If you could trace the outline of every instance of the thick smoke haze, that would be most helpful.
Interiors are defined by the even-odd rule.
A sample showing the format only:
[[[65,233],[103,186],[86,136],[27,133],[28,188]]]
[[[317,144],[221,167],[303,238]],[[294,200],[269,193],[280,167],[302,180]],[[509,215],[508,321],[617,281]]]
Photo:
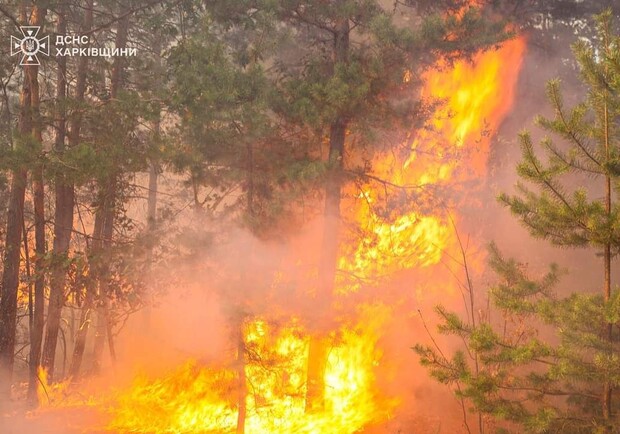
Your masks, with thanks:
[[[371,301],[391,309],[377,344],[381,354],[375,370],[377,394],[395,399],[400,403],[389,421],[378,426],[370,425],[361,432],[366,434],[401,433],[462,433],[462,408],[451,392],[431,379],[410,347],[417,343],[433,344],[430,334],[447,354],[462,347],[461,342],[437,335],[434,306],[440,304],[464,314],[463,298],[457,279],[464,273],[458,263],[449,259],[429,269],[406,270],[378,288],[368,288],[343,298],[338,307],[336,318],[320,314],[326,301],[306,295],[316,290],[316,275],[321,252],[322,221],[316,218],[300,229],[290,242],[260,240],[241,228],[220,237],[212,237],[208,222],[193,222],[190,217],[184,224],[192,226],[191,260],[179,260],[157,266],[152,272],[154,276],[172,276],[173,283],[153,306],[147,307],[129,317],[117,340],[117,360],[113,365],[107,352],[103,361],[105,374],[80,387],[79,405],[58,409],[46,406],[32,411],[10,405],[0,406],[0,434],[71,434],[81,432],[96,433],[92,427],[105,427],[109,417],[102,408],[88,407],[89,395],[128,388],[138,374],[154,377],[162,376],[193,358],[200,366],[229,367],[235,363],[238,326],[247,318],[265,318],[276,323],[295,317],[305,329],[315,332],[330,330],[356,313],[359,306]],[[601,261],[592,251],[560,250],[543,241],[532,239],[527,232],[495,199],[499,192],[513,193],[517,177],[515,168],[520,156],[517,133],[524,128],[531,130],[536,141],[545,135],[532,124],[534,113],[551,114],[544,97],[544,82],[555,76],[565,62],[564,54],[552,57],[538,47],[530,47],[519,81],[515,104],[492,143],[487,178],[479,180],[482,187],[459,200],[470,205],[459,208],[457,229],[462,240],[470,240],[468,252],[477,299],[487,302],[487,290],[496,278],[484,266],[485,245],[494,240],[502,252],[525,263],[534,274],[543,274],[549,262],[557,262],[571,271],[560,285],[559,290],[597,291],[601,284]],[[575,81],[565,81],[565,92],[573,97],[583,92]],[[585,186],[596,192],[596,181],[584,180]],[[63,399],[63,394],[54,393],[54,399]]]

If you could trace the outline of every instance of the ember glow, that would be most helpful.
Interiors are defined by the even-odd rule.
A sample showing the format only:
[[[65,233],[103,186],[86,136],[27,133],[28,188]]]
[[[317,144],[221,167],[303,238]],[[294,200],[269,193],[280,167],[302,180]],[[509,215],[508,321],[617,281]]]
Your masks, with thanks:
[[[306,413],[305,408],[305,374],[307,366],[308,346],[307,334],[295,321],[283,327],[272,326],[257,318],[245,325],[245,342],[250,358],[245,368],[248,387],[246,433],[305,433],[350,432],[363,427],[368,421],[377,417],[385,417],[385,411],[373,397],[373,369],[381,357],[375,345],[380,332],[379,328],[388,313],[384,307],[363,308],[358,319],[365,324],[348,324],[340,330],[339,343],[330,351],[325,372],[326,391],[324,411]],[[213,369],[199,366],[196,361],[188,361],[185,365],[159,379],[138,378],[131,389],[119,393],[117,404],[113,411],[114,417],[108,427],[111,431],[149,433],[177,433],[234,432],[237,424],[237,377],[234,369]]]
[[[351,433],[390,419],[407,396],[387,396],[377,382],[377,369],[391,366],[380,345],[382,334],[396,313],[390,302],[362,302],[340,315],[337,324],[325,338],[329,348],[324,373],[324,404],[320,410],[306,411],[306,376],[310,333],[294,314],[274,322],[268,317],[249,317],[243,324],[244,364],[233,356],[227,366],[211,366],[194,359],[160,376],[139,375],[130,386],[101,395],[88,405],[98,405],[110,421],[100,430],[123,433],[238,433],[239,396],[245,396],[245,432],[252,434],[295,433]],[[375,156],[372,173],[396,186],[450,186],[485,176],[490,140],[510,109],[525,45],[523,38],[506,42],[500,49],[479,53],[471,61],[461,61],[449,67],[442,64],[424,74],[423,98],[438,98],[443,102],[431,117],[426,127],[413,135],[405,153]],[[339,269],[356,276],[361,281],[380,278],[389,283],[390,276],[404,270],[439,267],[443,256],[456,247],[456,237],[450,218],[459,223],[458,211],[444,209],[420,211],[419,204],[401,206],[387,215],[377,213],[373,205],[385,200],[385,190],[372,183],[347,187],[348,197],[342,209],[345,218],[359,228],[357,239],[344,237],[338,262]],[[338,278],[335,302],[359,291],[361,285]],[[240,388],[239,369],[245,372],[245,385]],[[64,400],[52,399],[51,406],[63,407]],[[399,288],[405,298],[416,290]]]

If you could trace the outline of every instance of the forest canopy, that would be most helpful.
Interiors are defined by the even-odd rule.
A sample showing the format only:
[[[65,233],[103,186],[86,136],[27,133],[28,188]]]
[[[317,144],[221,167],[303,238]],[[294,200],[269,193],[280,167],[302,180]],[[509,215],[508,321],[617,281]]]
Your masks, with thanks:
[[[616,295],[615,286],[618,102],[618,5],[614,1],[390,0],[9,0],[0,8],[0,165],[0,426],[17,433],[48,426],[55,432],[203,432],[270,433],[437,432],[442,423],[439,403],[449,397],[451,413],[447,431],[482,432],[519,427],[534,432],[612,432],[616,429]],[[602,287],[553,291],[563,268],[555,266],[538,280],[525,266],[492,247],[486,259],[481,247],[495,239],[498,246],[527,239],[535,251],[539,238],[560,246],[584,248],[603,269],[586,275]],[[552,107],[536,123],[555,138],[540,138],[549,161],[540,158],[536,134],[520,134],[521,163],[515,157],[517,130],[528,127],[550,71],[559,78],[545,88]],[[527,230],[515,229],[488,197],[496,194]],[[519,337],[501,335],[492,316],[505,315]],[[417,365],[419,360],[456,394],[455,401]],[[524,376],[521,369],[539,361],[554,367]],[[431,308],[438,303],[440,336],[435,336]],[[509,228],[505,238],[496,239],[494,228]],[[555,335],[557,342],[545,342],[537,333]],[[563,267],[574,259],[556,252]],[[511,185],[515,166],[522,181]],[[493,302],[476,314],[486,296]],[[426,403],[419,396],[433,390]]]

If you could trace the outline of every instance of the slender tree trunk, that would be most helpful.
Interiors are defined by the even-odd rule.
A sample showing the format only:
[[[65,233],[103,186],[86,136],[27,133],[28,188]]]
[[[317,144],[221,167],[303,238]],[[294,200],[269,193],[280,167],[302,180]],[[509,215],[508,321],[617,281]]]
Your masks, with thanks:
[[[33,169],[33,189],[34,209],[35,231],[35,271],[34,294],[33,327],[30,331],[29,387],[28,395],[31,400],[36,400],[36,392],[38,381],[38,369],[40,365],[41,353],[41,347],[43,335],[44,324],[45,292],[45,276],[46,272],[44,262],[44,256],[46,252],[46,244],[45,227],[43,169],[40,165]],[[38,139],[43,138],[39,135]]]
[[[24,204],[27,179],[27,169],[24,163],[13,169],[9,198],[4,258],[3,263],[2,290],[0,298],[0,396],[9,396],[12,381],[17,313],[17,299],[19,280],[20,259]],[[33,135],[33,114],[32,99],[34,86],[38,98],[38,65],[33,65],[24,66],[24,78],[20,98],[20,113],[19,128],[21,139],[25,140]],[[30,16],[29,24],[42,27],[47,12],[45,8],[35,5]],[[21,22],[28,22],[25,4],[22,4]]]
[[[65,300],[66,263],[68,256],[73,225],[73,217],[75,201],[74,185],[72,180],[60,174],[56,179],[55,196],[55,211],[53,248],[54,264],[51,274],[50,283],[50,297],[45,342],[43,352],[42,365],[47,369],[49,380],[53,379],[54,373],[55,358],[61,315]],[[70,148],[77,146],[79,142],[82,117],[80,105],[84,100],[87,82],[88,57],[81,56],[78,63],[74,100],[78,109],[71,114],[68,144]],[[62,100],[58,109],[60,108],[55,145],[57,153],[61,154],[64,150],[65,130],[65,113]],[[58,95],[64,97],[66,93],[66,59],[59,57],[58,72]],[[93,18],[93,0],[87,0],[85,7],[85,13],[82,25],[82,32],[88,32],[92,28]],[[62,29],[59,21],[59,33],[63,34],[66,28],[63,17]]]
[[[158,106],[158,111],[155,119],[152,124],[153,132],[151,147],[151,155],[149,159],[148,186],[147,211],[147,231],[149,242],[147,253],[146,262],[147,288],[145,304],[142,313],[142,327],[148,333],[151,326],[152,300],[152,294],[156,293],[158,283],[154,277],[153,272],[155,237],[155,233],[157,226],[157,204],[160,151],[161,127],[161,108]],[[161,39],[155,36],[151,41],[154,56],[153,69],[155,89],[161,88],[164,71],[163,69]]]
[[[35,284],[34,330],[31,334],[30,369],[28,397],[33,402],[37,400],[38,374],[39,367],[43,366],[41,353],[45,320],[44,315],[44,288],[41,281],[39,285]],[[66,112],[64,107],[66,94],[66,58],[61,56],[57,58],[56,97],[58,107],[56,113],[57,118],[56,125],[55,147],[57,152],[61,152],[64,147],[66,132]],[[35,236],[38,260],[40,255],[45,253],[45,248],[39,248],[40,242],[45,242],[44,234],[45,228],[45,221],[40,219],[43,215],[43,192],[42,187],[38,195],[35,190],[35,200],[38,200],[38,206],[35,202],[35,225],[37,232]],[[57,19],[57,33],[61,35],[66,34],[66,27],[65,6],[60,6]],[[58,209],[63,207],[59,204],[58,195],[60,180],[56,179],[56,209],[55,222],[58,222]],[[53,264],[50,282],[50,300],[55,295],[53,289],[55,268],[57,264]],[[35,177],[41,180],[43,173],[37,173]],[[55,229],[54,244],[56,244],[57,233]],[[43,231],[43,236],[38,235]]]
[[[45,278],[46,272],[44,262],[44,256],[46,252],[45,216],[45,203],[43,173],[43,167],[42,162],[38,162],[33,169],[33,190],[35,234],[35,270],[33,326],[30,332],[29,388],[28,393],[29,399],[34,402],[37,398],[38,370],[40,363],[42,338],[44,325],[45,285]],[[32,85],[31,103],[33,115],[33,134],[36,141],[42,143],[43,128],[39,113],[40,100],[38,80],[34,79]]]
[[[153,158],[149,163],[148,193],[147,204],[147,229],[150,235],[152,236],[157,226],[157,204],[158,182],[158,164]],[[152,267],[153,257],[153,246],[150,244],[147,254],[147,262],[149,269]],[[159,129],[159,121],[155,124],[155,128]]]
[[[158,181],[158,173],[159,169],[157,160],[154,156],[149,163],[148,193],[147,204],[147,228],[149,239],[149,246],[147,252],[146,264],[147,282],[147,292],[149,300],[147,300],[143,310],[143,327],[148,333],[151,323],[151,305],[150,294],[156,293],[157,281],[152,277],[153,264],[154,234],[157,227],[157,203]],[[155,136],[155,140],[158,141],[160,132],[160,118],[159,115],[153,125]]]
[[[154,244],[152,240],[155,231],[157,227],[157,201],[158,185],[159,163],[159,145],[161,136],[161,113],[158,111],[156,118],[153,122],[153,132],[152,155],[149,161],[148,187],[147,210],[147,229],[150,240],[149,247],[147,253],[147,268],[149,288],[149,293],[157,283],[151,278],[151,274],[153,263],[153,252]],[[152,42],[154,52],[156,57],[154,62],[155,86],[159,88],[162,84],[161,78],[163,74],[161,51],[161,43],[159,38],[155,38]],[[150,317],[150,301],[145,307],[144,311],[145,317],[145,327],[149,327]]]
[[[101,251],[103,224],[102,213],[98,212],[95,217],[92,240],[92,243],[89,249],[89,262],[90,266],[85,298],[80,315],[79,327],[76,335],[69,375],[72,379],[77,380],[79,377],[88,333],[92,319],[96,290],[98,271],[98,256]]]
[[[604,246],[604,299],[606,303],[611,299],[611,243],[609,240]],[[611,433],[612,405],[612,389],[611,381],[607,378],[603,386],[603,390],[601,400],[603,416],[605,420],[610,421],[606,431]],[[607,99],[608,95],[606,90],[606,97],[603,108],[604,112],[604,122],[605,161],[610,163],[610,128],[609,111]],[[611,223],[612,187],[611,176],[607,173],[605,177],[605,207],[608,220]],[[605,330],[605,337],[611,347],[613,343],[613,324],[605,322],[604,326]],[[610,41],[605,39],[604,43],[606,52],[605,54],[608,59],[612,57],[610,50]],[[611,35],[611,29],[606,29],[605,35]]]
[[[60,175],[56,180],[55,193],[55,219],[54,223],[53,262],[50,279],[50,297],[45,342],[43,351],[42,366],[47,369],[49,380],[54,378],[55,357],[62,310],[65,302],[65,289],[66,271],[73,221],[74,197],[73,185],[69,181],[63,182]]]
[[[247,414],[247,391],[246,362],[246,350],[244,338],[244,324],[247,316],[240,305],[236,323],[237,359],[237,397],[238,413],[236,430],[236,434],[244,434]],[[252,142],[248,142],[246,148],[247,153],[246,178],[247,189],[246,198],[246,212],[252,222],[254,222],[255,216],[255,188],[254,157],[254,146]],[[247,285],[251,284],[247,276],[253,276],[254,256],[254,244],[251,239],[246,260],[245,267],[242,267],[241,281]]]
[[[324,214],[324,225],[321,257],[319,269],[319,285],[317,293],[318,308],[320,313],[319,322],[329,321],[329,317],[332,303],[336,273],[340,219],[340,209],[342,182],[342,174],[345,140],[348,121],[345,116],[340,115],[332,124],[330,128],[329,157],[330,166],[326,180]],[[327,359],[327,340],[319,334],[311,337],[309,348],[307,381],[306,411],[323,408],[323,400],[325,388],[324,376]],[[342,20],[338,25],[334,37],[334,66],[348,62],[350,26],[348,20]]]
[[[86,293],[80,316],[79,324],[75,339],[69,374],[71,378],[75,379],[79,377],[80,369],[88,332],[95,289],[91,283],[86,289]],[[76,81],[75,100],[78,106],[84,101],[87,83],[88,59],[85,55],[79,61]],[[65,222],[72,226],[73,220],[73,211],[75,199],[74,184],[70,180],[64,184],[64,188],[60,195],[66,202],[64,207],[67,212]],[[73,147],[79,145],[82,117],[81,110],[78,109],[71,118],[71,128],[69,136],[69,146]],[[93,20],[93,0],[87,0],[82,31],[87,33],[92,28]],[[101,224],[95,221],[93,245],[97,243],[100,238]],[[65,270],[58,270],[58,288],[64,288]],[[63,238],[68,250],[70,235]],[[64,246],[59,245],[59,253]],[[72,219],[68,219],[70,213]]]
[[[245,371],[246,364],[245,353],[245,345],[243,331],[244,320],[241,318],[237,327],[237,357],[238,385],[238,413],[236,430],[236,434],[245,434],[245,424],[247,413],[247,406],[246,402],[247,394],[247,387],[246,383],[247,381]]]
[[[604,282],[605,302],[609,301],[611,293],[611,248],[610,244],[606,244],[604,248],[604,275],[605,273]],[[602,402],[603,416],[606,420],[610,420],[612,417],[612,388],[610,380],[606,380],[604,384],[602,398]],[[605,337],[611,345],[613,339],[612,336],[612,329],[613,325],[609,323],[605,323]]]
[[[88,289],[85,299],[84,304],[80,312],[79,327],[76,334],[71,363],[69,370],[69,376],[73,381],[77,381],[79,379],[82,361],[85,348],[88,331],[91,320],[91,310],[87,307],[92,305],[92,291]]]
[[[108,279],[108,258],[102,257],[99,270],[95,276],[97,280],[99,289],[97,303],[97,323],[95,337],[93,359],[93,368],[94,372],[100,372],[104,345],[106,338],[111,339],[113,338],[107,334],[111,327],[109,326],[108,301],[108,294],[109,290]],[[116,188],[115,177],[107,187],[106,196],[102,203],[103,207],[101,211],[103,222],[103,226],[101,234],[102,238],[102,247],[101,251],[105,256],[105,252],[111,247],[113,234],[115,205]],[[113,351],[111,346],[111,354]]]
[[[16,330],[17,296],[19,280],[19,272],[23,211],[25,190],[27,179],[27,172],[25,168],[13,169],[7,220],[7,225],[2,283],[2,296],[0,300],[0,386],[2,390],[0,396],[6,396],[10,394],[10,389],[14,359],[15,334]],[[26,94],[22,90],[22,97]]]
[[[98,324],[95,338],[94,355],[94,367],[96,371],[100,369],[104,343],[107,334],[111,355],[114,359],[113,338],[108,332],[112,329],[108,308],[108,290],[107,271],[108,267],[105,260],[102,263],[101,271],[98,275],[99,286],[98,315]],[[105,188],[105,196],[102,204],[103,222],[103,230],[102,234],[104,250],[108,250],[112,245],[113,232],[116,209],[117,183],[121,173],[112,173]],[[122,85],[125,61],[121,55],[115,58],[111,79],[111,89],[110,93],[112,101],[116,100]],[[124,49],[127,44],[129,25],[129,15],[125,15],[119,22],[116,35],[115,48]]]
[[[609,302],[611,295],[611,243],[607,242],[604,246],[604,298],[605,302]],[[606,379],[603,390],[602,403],[603,416],[607,420],[612,419],[612,387],[610,381]],[[607,174],[605,185],[606,190],[605,203],[607,216],[611,221],[611,202],[612,194],[611,177]],[[605,322],[605,337],[611,346],[613,338],[612,334],[613,330],[613,324]],[[606,130],[605,144],[607,157],[607,161],[609,161],[609,134]],[[605,121],[607,130],[608,116],[608,109],[605,105]]]

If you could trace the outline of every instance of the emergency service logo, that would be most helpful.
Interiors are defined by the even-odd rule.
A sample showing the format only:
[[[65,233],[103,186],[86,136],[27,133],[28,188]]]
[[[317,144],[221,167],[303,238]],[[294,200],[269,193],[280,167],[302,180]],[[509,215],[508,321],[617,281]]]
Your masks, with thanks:
[[[21,38],[11,36],[11,56],[22,54],[20,65],[26,66],[31,65],[40,65],[39,54],[49,56],[50,52],[49,36],[38,38],[40,30],[40,26],[20,26],[20,30],[22,34]]]
[[[89,35],[68,34],[70,35],[55,35],[53,47],[55,57],[99,57],[110,58],[122,56],[124,57],[137,55],[137,49],[134,47],[126,47],[94,46],[91,42]],[[38,55],[50,56],[50,36],[38,37],[41,28],[38,26],[20,26],[22,38],[11,36],[11,56],[21,54],[20,65],[26,66],[31,65],[40,65],[40,60]]]

